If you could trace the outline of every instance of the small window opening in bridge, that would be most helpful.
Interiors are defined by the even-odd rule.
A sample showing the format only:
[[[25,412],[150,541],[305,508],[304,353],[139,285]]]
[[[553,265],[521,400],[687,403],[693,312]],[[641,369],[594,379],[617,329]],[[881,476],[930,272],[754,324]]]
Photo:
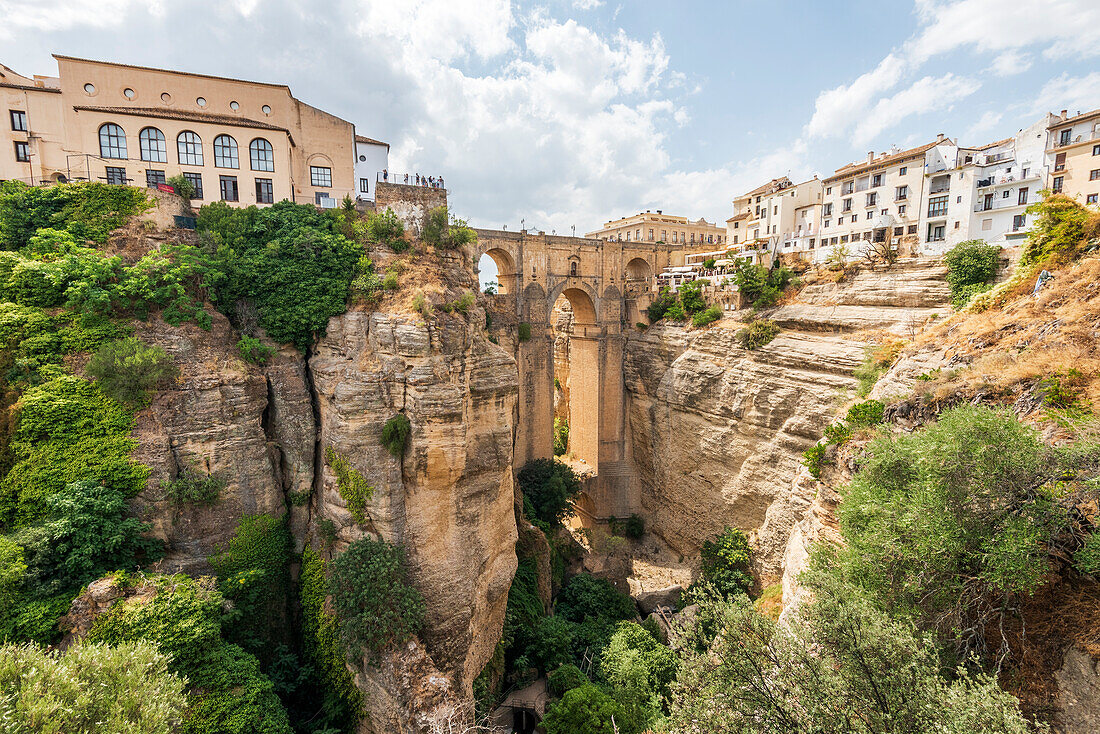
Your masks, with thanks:
[[[578,276],[578,263],[575,261],[570,261],[570,276]]]

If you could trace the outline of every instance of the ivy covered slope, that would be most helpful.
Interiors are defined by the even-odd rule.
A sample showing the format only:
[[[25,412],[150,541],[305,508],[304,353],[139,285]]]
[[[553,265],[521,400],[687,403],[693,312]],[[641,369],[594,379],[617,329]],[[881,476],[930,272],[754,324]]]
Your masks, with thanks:
[[[1005,720],[997,696],[1010,692],[1035,729],[1051,723],[1057,731],[1094,731],[1100,723],[1100,710],[1089,692],[1098,684],[1096,630],[1100,620],[1100,439],[1100,355],[1097,338],[1100,212],[1058,194],[1031,208],[1037,219],[1012,273],[990,286],[1002,255],[980,242],[964,243],[947,257],[958,313],[872,355],[864,383],[869,398],[851,405],[845,417],[825,430],[825,439],[806,453],[805,464],[821,483],[817,502],[793,537],[787,558],[809,557],[809,562],[787,568],[785,599],[805,638],[819,641],[831,623],[816,616],[826,607],[848,607],[853,616],[884,615],[875,625],[900,625],[883,644],[895,645],[901,634],[918,636],[910,644],[938,658],[947,682],[965,681],[972,691],[987,689],[982,703],[956,698],[976,730],[1026,730]],[[820,520],[836,513],[839,535]],[[755,624],[738,616],[738,625]]]

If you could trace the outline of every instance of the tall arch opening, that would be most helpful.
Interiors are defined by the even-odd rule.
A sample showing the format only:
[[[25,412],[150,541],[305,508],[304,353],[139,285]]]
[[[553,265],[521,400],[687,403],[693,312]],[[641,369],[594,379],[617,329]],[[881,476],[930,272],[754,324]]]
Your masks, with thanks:
[[[479,278],[482,290],[499,294],[514,293],[516,285],[516,269],[512,255],[503,249],[495,248],[489,250],[480,257],[478,264]]]
[[[595,473],[598,467],[599,449],[599,408],[600,404],[599,343],[595,333],[597,322],[595,305],[590,295],[584,290],[576,288],[564,289],[555,301],[551,315],[553,334],[554,404],[553,416],[555,453],[581,471]]]

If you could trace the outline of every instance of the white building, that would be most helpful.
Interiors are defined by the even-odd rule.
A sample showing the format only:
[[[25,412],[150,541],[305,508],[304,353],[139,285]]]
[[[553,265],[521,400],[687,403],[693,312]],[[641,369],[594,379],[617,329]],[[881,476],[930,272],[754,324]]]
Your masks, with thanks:
[[[373,201],[375,197],[375,186],[378,179],[378,174],[384,170],[388,170],[388,162],[389,144],[359,135],[355,135],[355,159],[354,172],[356,183],[356,195],[358,199]]]
[[[934,255],[942,254],[962,241],[978,239],[1004,247],[1016,246],[1030,228],[1031,222],[1024,210],[1039,199],[1039,192],[1045,184],[1047,171],[1045,157],[1047,120],[1043,119],[1018,132],[1016,136],[975,148],[958,148],[955,169],[948,172],[951,187],[947,218],[928,215],[922,253]],[[945,173],[939,173],[935,180],[941,180]],[[935,208],[937,204],[930,202],[929,206]]]
[[[755,262],[769,262],[780,252],[794,252],[802,248],[810,249],[810,239],[816,238],[816,223],[818,219],[813,213],[822,201],[822,183],[816,177],[795,185],[786,176],[773,180],[733,200],[735,215],[727,220],[727,242],[732,252],[751,258]]]

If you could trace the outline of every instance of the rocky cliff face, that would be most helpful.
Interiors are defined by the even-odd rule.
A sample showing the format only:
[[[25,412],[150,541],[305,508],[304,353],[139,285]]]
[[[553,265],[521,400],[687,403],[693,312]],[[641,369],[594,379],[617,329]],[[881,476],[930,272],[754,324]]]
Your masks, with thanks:
[[[290,527],[298,545],[322,546],[319,522],[332,521],[337,536],[328,551],[337,554],[351,541],[367,535],[405,546],[413,581],[426,600],[426,625],[420,639],[357,676],[369,715],[363,731],[411,731],[423,728],[426,711],[470,698],[472,682],[491,656],[502,627],[509,586],[516,567],[512,444],[518,385],[514,359],[484,336],[484,314],[476,307],[468,315],[436,313],[427,319],[396,304],[376,310],[354,308],[330,321],[327,332],[306,358],[291,347],[283,347],[262,367],[243,362],[235,345],[239,335],[219,313],[210,332],[191,325],[172,327],[158,321],[138,325],[138,336],[167,350],[181,370],[178,380],[137,417],[135,458],[153,469],[135,509],[169,545],[164,571],[209,572],[207,558],[232,537],[241,518],[250,514],[282,515],[290,507]],[[327,449],[338,453],[374,487],[363,524],[355,522],[324,458]],[[173,504],[164,491],[164,484],[186,473],[209,474],[224,482],[216,505]],[[476,287],[466,258],[456,255],[427,263],[443,302]],[[394,458],[379,441],[384,423],[398,412],[410,419],[412,432],[403,456]],[[411,676],[424,684],[406,685]]]
[[[766,586],[782,577],[788,537],[814,503],[818,491],[801,464],[801,452],[817,441],[839,406],[857,387],[852,373],[861,363],[870,340],[888,332],[898,333],[948,310],[949,291],[943,281],[944,269],[934,263],[913,262],[888,270],[864,271],[842,282],[807,285],[795,302],[765,314],[784,328],[772,342],[752,352],[741,347],[735,337],[738,325],[728,319],[702,331],[661,324],[628,337],[625,372],[633,453],[642,479],[642,497],[649,528],[682,555],[693,555],[705,538],[730,525],[752,532],[759,578]]]

